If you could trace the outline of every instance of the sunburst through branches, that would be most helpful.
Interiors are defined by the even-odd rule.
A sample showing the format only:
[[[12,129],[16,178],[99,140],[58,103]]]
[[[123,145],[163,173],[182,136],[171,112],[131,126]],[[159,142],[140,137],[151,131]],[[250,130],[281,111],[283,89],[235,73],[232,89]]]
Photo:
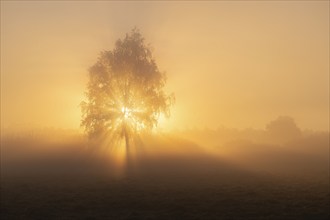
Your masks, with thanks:
[[[89,69],[89,80],[86,93],[86,101],[81,102],[82,114],[82,119],[81,123],[90,139],[109,140],[106,144],[108,146],[113,146],[116,141],[124,140],[127,153],[132,141],[133,136],[143,131],[153,129],[157,124],[160,115],[169,116],[170,112],[169,108],[173,102],[175,96],[164,93],[164,88],[166,81],[166,77],[165,73],[160,72],[152,55],[150,47],[146,46],[143,38],[139,31],[135,28],[121,40],[117,41],[113,50],[101,52],[97,62]]]

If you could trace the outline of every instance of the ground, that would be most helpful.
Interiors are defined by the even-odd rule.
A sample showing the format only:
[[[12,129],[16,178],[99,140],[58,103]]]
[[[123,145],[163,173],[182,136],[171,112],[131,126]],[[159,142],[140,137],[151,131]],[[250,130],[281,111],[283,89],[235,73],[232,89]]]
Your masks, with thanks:
[[[73,156],[59,156],[53,155],[39,160],[35,157],[26,158],[19,163],[14,161],[7,153],[2,163],[1,182],[1,219],[31,219],[35,220],[54,219],[300,219],[329,219],[329,182],[328,173],[313,176],[310,172],[303,175],[295,175],[280,173],[254,172],[237,167],[216,157],[200,154],[185,156],[177,154],[160,157],[146,156],[137,163],[132,163],[130,168],[125,170],[121,175],[114,175],[114,170],[108,162],[80,156],[75,161]]]

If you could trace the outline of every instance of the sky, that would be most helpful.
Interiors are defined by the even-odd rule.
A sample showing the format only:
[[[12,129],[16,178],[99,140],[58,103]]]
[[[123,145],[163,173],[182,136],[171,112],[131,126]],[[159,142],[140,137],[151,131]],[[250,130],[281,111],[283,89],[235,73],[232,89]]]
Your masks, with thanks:
[[[152,46],[155,58],[160,70],[166,72],[168,78],[166,91],[175,93],[176,99],[170,119],[161,121],[159,126],[164,129],[215,128],[222,126],[236,128],[264,128],[267,123],[281,115],[287,115],[293,117],[299,127],[306,129],[329,130],[329,1],[265,1],[229,2],[223,1],[213,2],[150,2],[74,1],[70,2],[58,1],[1,1],[1,129],[16,127],[50,127],[70,129],[79,129],[81,116],[79,104],[84,98],[84,93],[88,78],[88,68],[95,63],[100,52],[113,49],[115,41],[135,27],[139,28],[147,43]]]

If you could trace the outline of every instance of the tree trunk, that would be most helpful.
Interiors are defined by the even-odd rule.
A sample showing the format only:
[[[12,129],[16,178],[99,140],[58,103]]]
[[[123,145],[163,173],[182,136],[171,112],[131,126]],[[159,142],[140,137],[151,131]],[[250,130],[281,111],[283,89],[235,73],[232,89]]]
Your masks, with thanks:
[[[129,172],[130,166],[130,151],[129,153],[130,148],[129,137],[126,126],[125,125],[124,132],[125,139],[126,155],[126,172]]]
[[[129,138],[126,127],[125,127],[124,132],[125,140],[126,154],[128,158],[129,155]]]

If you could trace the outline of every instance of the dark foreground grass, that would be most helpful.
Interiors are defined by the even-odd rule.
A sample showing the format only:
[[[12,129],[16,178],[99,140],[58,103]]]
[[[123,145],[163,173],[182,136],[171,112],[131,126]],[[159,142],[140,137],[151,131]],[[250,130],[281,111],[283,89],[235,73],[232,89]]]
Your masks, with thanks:
[[[328,157],[322,162],[320,159],[306,160],[291,159],[285,165],[283,157],[274,162],[273,156],[265,157],[263,161],[270,161],[277,166],[286,166],[278,174],[247,170],[242,167],[237,167],[220,158],[211,156],[198,151],[194,154],[156,155],[145,154],[141,155],[138,163],[134,164],[120,177],[112,174],[114,170],[108,162],[95,158],[69,151],[57,153],[53,152],[41,152],[42,146],[33,155],[31,150],[23,151],[20,144],[6,144],[7,148],[2,148],[1,175],[1,219],[47,220],[58,219],[186,219],[295,219],[330,219]],[[285,172],[293,168],[295,164],[299,166],[299,171]],[[20,149],[11,154],[11,149]],[[258,167],[267,167],[265,162]],[[65,146],[60,149],[73,149]]]
[[[225,179],[221,180],[221,175],[209,177],[203,176],[191,178],[187,176],[170,180],[150,177],[135,177],[116,179],[98,176],[77,176],[46,175],[42,176],[26,176],[2,178],[1,191],[1,219],[329,219],[329,190],[327,182],[304,181],[300,179],[289,179],[251,176],[233,177],[224,176]]]

